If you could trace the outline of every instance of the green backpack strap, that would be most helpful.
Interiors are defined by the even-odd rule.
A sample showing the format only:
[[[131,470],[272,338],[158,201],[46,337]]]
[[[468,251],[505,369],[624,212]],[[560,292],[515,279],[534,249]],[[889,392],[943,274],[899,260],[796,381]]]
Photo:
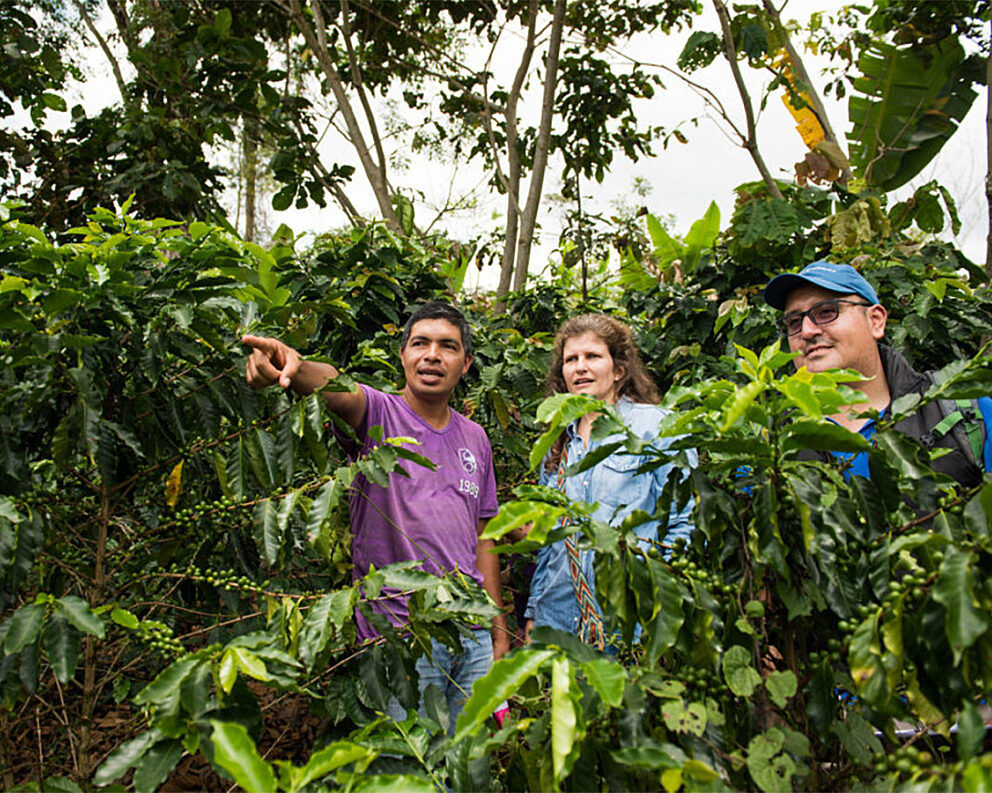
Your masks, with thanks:
[[[984,424],[977,401],[960,400],[938,400],[944,417],[932,430],[934,437],[942,437],[958,428],[965,436],[971,452],[971,459],[980,469],[985,470],[982,464],[984,448]]]
[[[951,433],[960,449],[980,471],[984,471],[984,449],[986,437],[986,429],[984,420],[978,401],[961,399],[953,400],[940,398],[937,402],[943,418],[929,433],[931,441]],[[926,373],[932,383],[936,384],[943,381],[940,370],[935,370]]]

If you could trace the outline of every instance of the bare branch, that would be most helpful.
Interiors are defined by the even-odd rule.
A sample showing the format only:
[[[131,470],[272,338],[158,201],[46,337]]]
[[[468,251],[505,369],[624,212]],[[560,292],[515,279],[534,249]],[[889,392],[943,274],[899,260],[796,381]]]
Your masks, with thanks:
[[[730,25],[729,13],[723,0],[712,0],[719,18],[724,42],[724,54],[728,61],[745,111],[747,130],[747,135],[743,145],[750,155],[761,175],[770,195],[775,198],[783,199],[782,193],[767,167],[758,148],[756,136],[756,127],[752,103],[741,73],[737,58],[737,54]]]
[[[637,60],[615,48],[609,46],[608,51],[630,63],[653,68],[663,71],[677,78],[683,82],[695,93],[700,97],[707,106],[713,109],[738,137],[739,145],[743,146],[746,137],[744,133],[731,118],[719,98],[712,90],[701,84],[694,81],[681,72],[674,69],[664,64]]]
[[[121,96],[122,101],[126,102],[126,85],[121,72],[119,64],[110,49],[105,39],[97,29],[87,13],[85,8],[80,0],[73,0],[82,20],[96,39],[105,56],[110,64]]]
[[[505,307],[502,298],[508,293],[515,266],[515,256],[519,218],[521,214],[519,202],[519,189],[521,177],[521,169],[517,121],[517,105],[536,45],[536,22],[539,11],[539,0],[531,0],[529,7],[528,29],[525,48],[507,99],[507,107],[505,112],[508,162],[510,173],[506,183],[507,201],[507,219],[499,284],[497,290],[497,312],[501,314]]]
[[[491,111],[493,107],[487,100],[481,103],[482,109],[482,116],[498,179],[508,193],[510,188],[507,178],[503,170],[500,155],[501,151],[494,134]],[[493,58],[495,50],[503,31],[502,27],[494,40],[482,72],[484,97],[488,99],[489,87],[489,68]],[[501,112],[506,113],[508,108],[504,108]]]
[[[338,180],[332,179],[320,159],[319,155],[314,146],[305,136],[297,121],[298,140],[306,147],[309,154],[309,167],[311,173],[326,189],[330,190],[335,199],[353,225],[359,227],[364,227],[367,223],[351,202]],[[333,122],[330,118],[327,126],[332,126]]]
[[[518,240],[514,279],[514,289],[519,290],[525,285],[528,273],[529,259],[548,157],[557,81],[557,74],[566,6],[566,0],[555,0],[552,24],[546,67],[541,117],[527,201],[522,217],[521,228]]]
[[[401,227],[392,206],[388,189],[383,173],[372,160],[371,154],[344,88],[330,57],[327,45],[326,29],[318,0],[311,0],[310,6],[314,21],[314,28],[309,25],[300,5],[300,0],[291,0],[291,17],[317,58],[323,73],[334,95],[346,124],[351,141],[357,152],[361,163],[371,186],[381,213],[387,224],[395,231],[402,233]]]
[[[353,85],[364,110],[377,155],[384,182],[388,185],[387,170],[387,164],[376,122],[364,86],[360,70],[351,40],[350,12],[348,0],[340,0],[342,19],[342,32],[349,62]]]

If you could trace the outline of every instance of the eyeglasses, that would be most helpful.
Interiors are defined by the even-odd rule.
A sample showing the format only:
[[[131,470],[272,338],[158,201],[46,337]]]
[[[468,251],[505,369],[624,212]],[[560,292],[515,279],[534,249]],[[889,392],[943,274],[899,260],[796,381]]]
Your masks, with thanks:
[[[792,312],[784,316],[780,323],[783,330],[789,336],[798,335],[802,330],[805,317],[809,317],[814,324],[818,326],[828,324],[836,320],[840,311],[840,304],[845,304],[866,307],[871,307],[870,303],[837,298],[825,300],[815,304],[808,310],[801,312]]]

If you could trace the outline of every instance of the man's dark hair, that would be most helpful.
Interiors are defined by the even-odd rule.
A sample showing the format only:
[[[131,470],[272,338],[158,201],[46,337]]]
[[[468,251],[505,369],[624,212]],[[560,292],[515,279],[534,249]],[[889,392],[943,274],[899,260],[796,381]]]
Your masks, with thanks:
[[[401,350],[405,349],[409,339],[413,325],[422,320],[433,319],[444,319],[458,328],[466,357],[472,355],[472,340],[471,329],[462,313],[452,305],[438,301],[432,301],[422,305],[410,316],[405,325],[401,339]]]

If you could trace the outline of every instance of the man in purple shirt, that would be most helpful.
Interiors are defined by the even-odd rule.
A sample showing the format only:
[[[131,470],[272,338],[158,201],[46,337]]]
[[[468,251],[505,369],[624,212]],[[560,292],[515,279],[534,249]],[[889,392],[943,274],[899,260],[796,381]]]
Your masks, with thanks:
[[[401,340],[401,357],[406,382],[400,395],[387,394],[362,384],[355,392],[323,392],[327,407],[355,429],[359,443],[345,442],[346,451],[354,459],[376,445],[367,430],[380,425],[384,437],[409,436],[420,442],[417,451],[438,465],[435,471],[403,461],[409,477],[391,476],[385,489],[359,476],[350,496],[355,578],[365,576],[373,563],[378,568],[398,561],[419,560],[426,571],[440,574],[457,570],[478,580],[502,610],[498,559],[492,551],[494,542],[477,537],[498,510],[491,449],[484,429],[448,406],[450,394],[472,363],[471,332],[461,312],[447,304],[434,302],[422,306],[408,320]],[[479,627],[462,640],[463,653],[452,655],[442,643],[434,642],[432,663],[422,657],[418,663],[421,692],[432,682],[447,696],[451,730],[473,683],[510,647],[504,614],[495,617],[491,631]],[[277,384],[301,394],[311,394],[339,374],[330,364],[303,360],[294,348],[272,338],[244,336],[242,342],[253,349],[246,365],[247,381],[258,388]],[[408,617],[407,600],[397,591],[387,591],[372,603],[372,609],[388,617],[394,625],[402,625]],[[366,620],[358,614],[359,637],[376,635]]]

